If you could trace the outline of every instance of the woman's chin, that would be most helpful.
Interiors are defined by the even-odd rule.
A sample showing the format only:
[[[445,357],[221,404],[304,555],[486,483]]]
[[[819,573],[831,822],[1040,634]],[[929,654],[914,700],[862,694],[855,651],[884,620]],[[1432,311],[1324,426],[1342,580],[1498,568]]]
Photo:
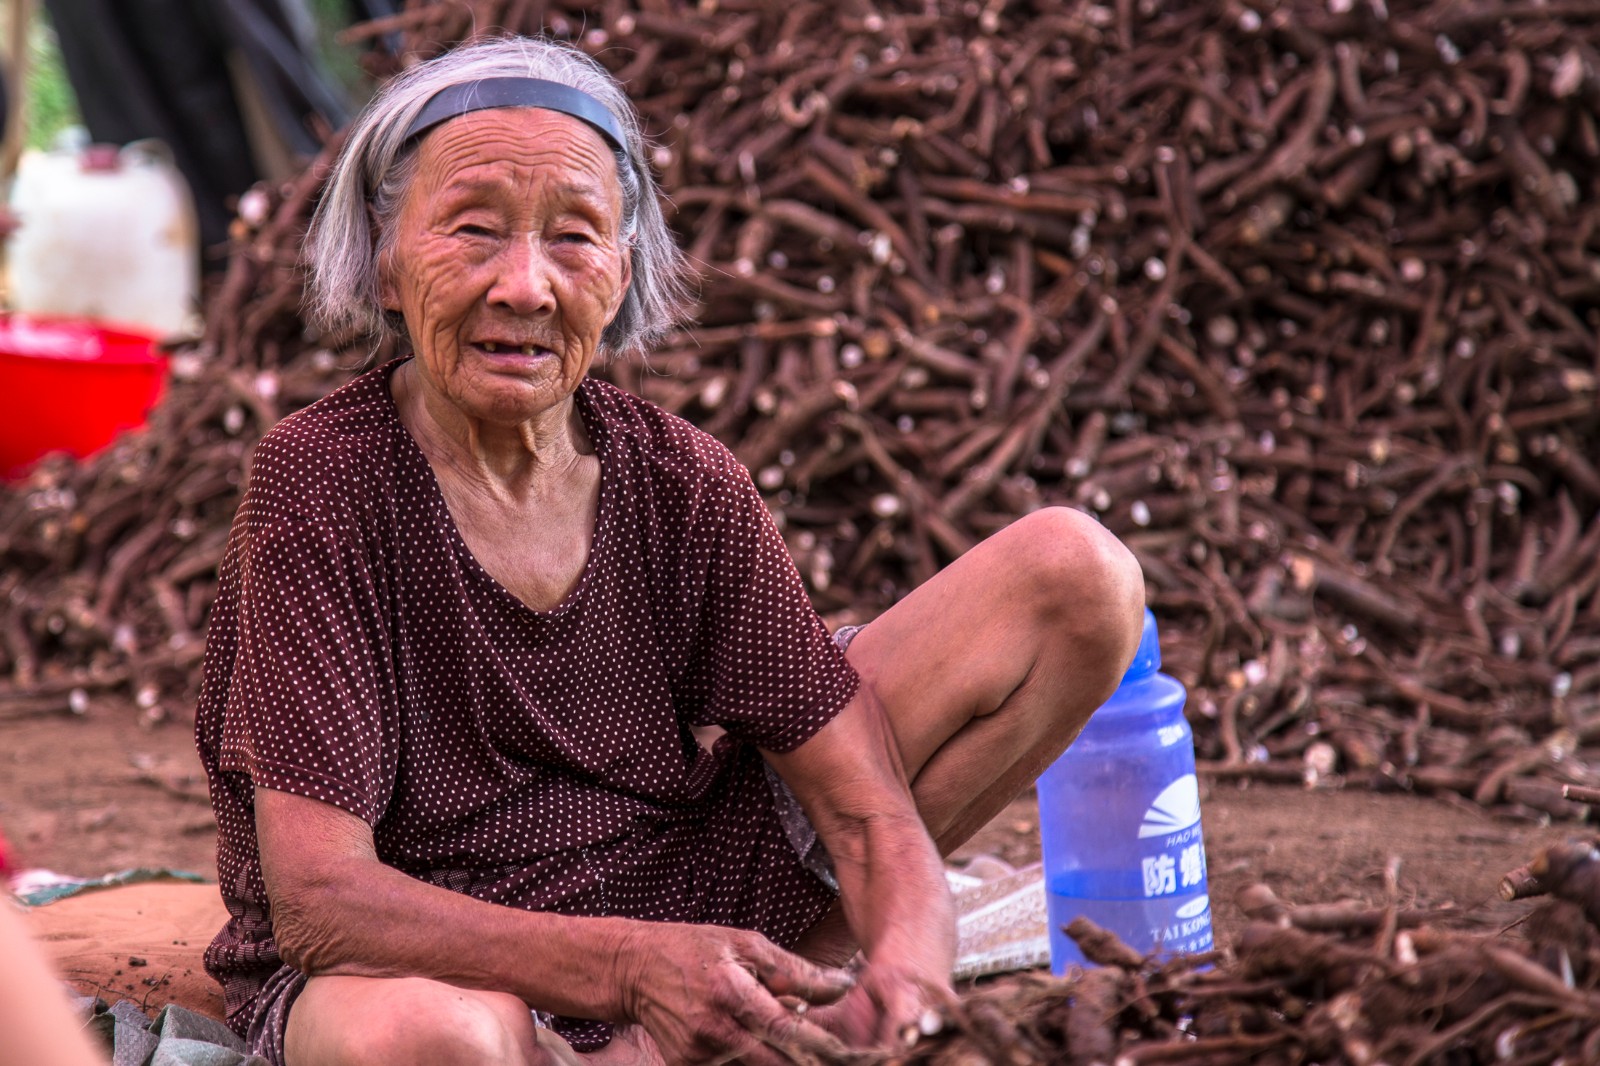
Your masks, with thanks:
[[[555,411],[564,411],[573,391],[559,373],[559,367],[551,360],[544,373],[517,374],[506,372],[476,376],[467,388],[456,394],[457,406],[467,415],[490,423],[511,427],[534,421]]]

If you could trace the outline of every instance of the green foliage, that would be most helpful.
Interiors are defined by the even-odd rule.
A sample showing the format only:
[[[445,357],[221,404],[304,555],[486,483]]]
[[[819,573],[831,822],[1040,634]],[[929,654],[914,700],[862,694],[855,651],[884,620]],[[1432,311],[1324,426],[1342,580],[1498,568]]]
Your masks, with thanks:
[[[81,123],[75,96],[67,77],[55,36],[44,15],[39,13],[29,33],[29,51],[24,90],[25,100],[23,120],[26,132],[25,143],[29,148],[48,148],[61,129]]]
[[[359,45],[342,45],[335,39],[337,34],[348,26],[351,12],[347,0],[308,0],[307,7],[317,28],[317,59],[339,87],[343,89],[354,107],[362,103],[371,95],[374,87],[357,61],[362,49]]]

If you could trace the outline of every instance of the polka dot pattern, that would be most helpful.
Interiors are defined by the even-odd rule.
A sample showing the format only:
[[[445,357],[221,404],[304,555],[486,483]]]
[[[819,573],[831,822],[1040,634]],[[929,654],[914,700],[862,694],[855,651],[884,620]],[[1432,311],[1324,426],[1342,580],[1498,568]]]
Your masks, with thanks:
[[[230,1021],[243,1033],[270,1004],[257,1002],[264,983],[280,970],[253,827],[253,788],[273,788],[330,803],[368,822],[382,861],[437,886],[518,908],[748,927],[788,944],[825,911],[833,893],[800,865],[775,813],[759,747],[786,752],[808,739],[852,698],[859,681],[815,613],[774,524],[745,470],[716,439],[654,406],[594,379],[580,385],[576,402],[601,463],[600,501],[590,556],[574,590],[551,611],[533,611],[487,574],[462,541],[428,463],[400,421],[389,391],[391,362],[284,420],[261,442],[222,565],[195,728],[219,826],[218,870],[231,919],[207,951],[207,969],[224,984]],[[580,1050],[608,1040],[608,1026],[565,1019],[558,1027]],[[728,731],[707,751],[690,730],[708,724]]]

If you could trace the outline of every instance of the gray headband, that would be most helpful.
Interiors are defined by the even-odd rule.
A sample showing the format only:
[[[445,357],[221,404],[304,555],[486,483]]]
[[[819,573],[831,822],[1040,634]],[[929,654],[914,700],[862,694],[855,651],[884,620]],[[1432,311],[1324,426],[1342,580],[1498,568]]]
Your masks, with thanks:
[[[614,115],[593,96],[569,86],[547,80],[519,77],[494,77],[455,84],[440,90],[430,98],[407,129],[405,142],[410,143],[435,126],[453,117],[476,111],[495,108],[525,106],[557,111],[582,120],[598,131],[619,151],[626,155],[625,137]]]

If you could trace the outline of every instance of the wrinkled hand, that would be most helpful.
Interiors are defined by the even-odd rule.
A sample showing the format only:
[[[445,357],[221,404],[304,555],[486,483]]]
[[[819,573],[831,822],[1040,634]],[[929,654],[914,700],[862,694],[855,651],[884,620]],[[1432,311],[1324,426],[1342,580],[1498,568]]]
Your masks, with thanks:
[[[711,926],[650,923],[635,931],[619,954],[626,1014],[645,1028],[668,1064],[722,1063],[736,1059],[759,1066],[782,1066],[795,1060],[785,1049],[812,1056],[838,1056],[846,1050],[838,1038],[806,1019],[810,1005],[831,1003],[851,989],[854,980],[847,971],[820,967],[781,949],[757,933]]]
[[[914,1044],[920,1037],[938,1032],[945,1013],[956,998],[947,982],[933,982],[906,968],[883,964],[868,964],[856,969],[856,985],[838,1002],[814,1013],[815,1023],[838,1035],[853,1048],[902,1049]]]

